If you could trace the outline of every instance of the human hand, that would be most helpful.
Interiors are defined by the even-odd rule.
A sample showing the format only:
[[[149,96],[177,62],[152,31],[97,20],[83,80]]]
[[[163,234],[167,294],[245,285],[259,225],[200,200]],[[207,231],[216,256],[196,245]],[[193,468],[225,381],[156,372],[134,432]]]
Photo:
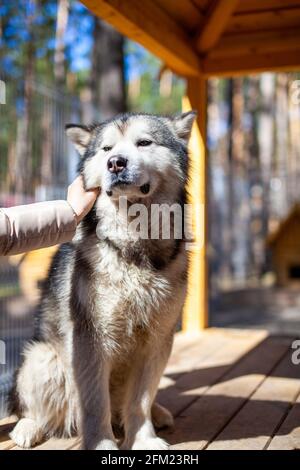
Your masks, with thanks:
[[[100,189],[98,188],[87,190],[84,189],[82,176],[79,176],[69,185],[67,193],[67,202],[69,203],[76,215],[77,223],[79,223],[90,210],[93,206],[100,191]]]

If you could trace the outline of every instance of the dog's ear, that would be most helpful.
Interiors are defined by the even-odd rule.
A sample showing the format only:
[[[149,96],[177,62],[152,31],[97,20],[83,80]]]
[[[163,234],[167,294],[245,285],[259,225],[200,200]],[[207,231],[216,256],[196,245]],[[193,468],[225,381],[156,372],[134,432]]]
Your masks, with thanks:
[[[174,129],[178,137],[182,139],[187,143],[190,137],[193,124],[195,119],[197,115],[197,112],[193,110],[194,111],[189,111],[176,116],[173,119],[173,123]]]
[[[75,147],[81,156],[84,154],[90,141],[91,135],[91,130],[86,126],[74,124],[68,124],[65,126],[65,130],[68,137],[73,143]]]

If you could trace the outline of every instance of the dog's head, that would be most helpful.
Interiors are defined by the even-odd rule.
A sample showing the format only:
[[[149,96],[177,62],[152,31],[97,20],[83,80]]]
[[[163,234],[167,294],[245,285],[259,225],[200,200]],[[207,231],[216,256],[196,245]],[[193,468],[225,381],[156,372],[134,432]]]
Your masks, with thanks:
[[[120,195],[126,195],[130,201],[151,196],[163,185],[167,185],[169,188],[182,186],[185,182],[187,174],[187,145],[196,113],[192,111],[173,117],[166,117],[144,114],[126,114],[90,127],[70,124],[66,126],[67,135],[74,144],[81,156],[80,170],[83,175],[86,189],[101,187],[103,193],[112,199],[118,199]]]

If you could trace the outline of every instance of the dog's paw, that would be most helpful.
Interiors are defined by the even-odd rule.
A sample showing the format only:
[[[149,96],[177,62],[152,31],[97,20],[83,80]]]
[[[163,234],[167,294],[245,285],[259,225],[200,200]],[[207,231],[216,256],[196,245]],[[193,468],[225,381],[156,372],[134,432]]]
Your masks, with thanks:
[[[113,440],[108,439],[104,439],[96,446],[96,450],[118,450],[118,446],[117,445]]]
[[[18,422],[12,431],[9,435],[16,445],[23,448],[28,448],[32,447],[36,444],[41,441],[42,437],[42,433],[36,422],[34,420],[27,418],[23,418]]]
[[[134,450],[168,450],[169,446],[169,444],[164,440],[160,438],[156,437],[140,440],[136,440],[133,445],[131,449]]]

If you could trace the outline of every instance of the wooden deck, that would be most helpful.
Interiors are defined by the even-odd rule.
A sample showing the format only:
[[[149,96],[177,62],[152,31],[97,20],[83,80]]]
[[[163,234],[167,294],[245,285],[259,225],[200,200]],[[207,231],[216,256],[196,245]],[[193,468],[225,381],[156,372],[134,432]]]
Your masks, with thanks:
[[[175,416],[175,429],[163,431],[159,434],[169,441],[172,449],[210,450],[215,449],[284,449],[289,450],[300,449],[300,365],[293,365],[291,359],[292,351],[291,345],[294,337],[270,336],[262,331],[210,329],[196,336],[177,334],[172,355],[165,374],[161,382],[158,401],[169,408]],[[34,449],[78,449],[80,445],[79,438],[65,439],[55,439],[51,438]],[[0,421],[0,450],[19,450],[7,435],[16,420],[13,417]]]

